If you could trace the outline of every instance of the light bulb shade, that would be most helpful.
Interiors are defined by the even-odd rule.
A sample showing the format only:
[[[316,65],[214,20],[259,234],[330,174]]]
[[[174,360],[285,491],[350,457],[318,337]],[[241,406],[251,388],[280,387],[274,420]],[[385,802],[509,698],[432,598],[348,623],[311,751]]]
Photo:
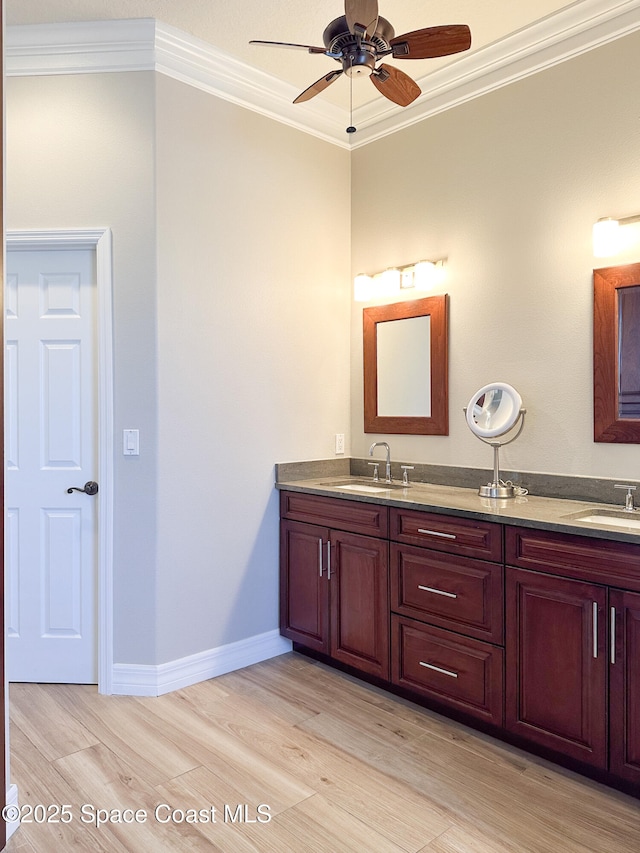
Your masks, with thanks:
[[[372,276],[361,273],[354,277],[354,300],[358,302],[365,302],[371,300],[373,297],[374,282]]]
[[[609,257],[618,253],[621,248],[621,238],[619,224],[618,220],[610,218],[602,218],[594,224],[592,233],[593,245],[593,253],[595,257]]]
[[[431,289],[436,283],[438,278],[436,264],[429,261],[421,261],[414,266],[414,281],[416,289],[422,291]]]
[[[379,279],[380,290],[378,294],[380,296],[392,296],[397,294],[400,289],[401,275],[400,270],[391,267],[383,272]]]

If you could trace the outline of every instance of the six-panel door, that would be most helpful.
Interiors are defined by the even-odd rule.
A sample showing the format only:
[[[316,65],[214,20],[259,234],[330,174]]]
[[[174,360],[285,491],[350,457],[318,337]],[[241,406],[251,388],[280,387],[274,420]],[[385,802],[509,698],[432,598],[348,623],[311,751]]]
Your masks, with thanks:
[[[78,683],[97,683],[97,631],[96,622],[97,580],[97,510],[100,497],[67,490],[98,478],[97,430],[96,293],[94,251],[88,249],[10,250],[7,254],[6,304],[6,484],[7,666],[9,680]]]

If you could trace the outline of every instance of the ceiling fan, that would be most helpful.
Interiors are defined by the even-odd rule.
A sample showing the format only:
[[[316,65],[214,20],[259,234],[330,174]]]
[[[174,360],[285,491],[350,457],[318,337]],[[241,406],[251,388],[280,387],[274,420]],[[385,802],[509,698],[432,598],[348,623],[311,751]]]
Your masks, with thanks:
[[[395,59],[421,59],[445,56],[468,50],[471,44],[471,35],[468,25],[435,26],[417,30],[396,37],[392,25],[378,13],[378,0],[345,0],[345,14],[329,23],[323,34],[324,47],[252,39],[251,44],[308,50],[312,54],[323,54],[341,63],[343,69],[330,71],[298,95],[294,103],[304,102],[319,94],[344,73],[351,78],[358,76],[368,76],[381,94],[401,107],[409,106],[422,92],[415,81],[399,69],[386,63],[378,64],[379,60],[388,56]]]

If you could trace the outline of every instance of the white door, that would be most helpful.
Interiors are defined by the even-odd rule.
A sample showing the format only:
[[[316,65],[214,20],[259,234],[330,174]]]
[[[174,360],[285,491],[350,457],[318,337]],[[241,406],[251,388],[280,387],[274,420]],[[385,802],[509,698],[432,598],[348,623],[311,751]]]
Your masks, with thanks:
[[[97,479],[97,393],[95,252],[90,249],[7,250],[6,271],[6,357],[5,380],[6,490],[7,667],[9,681],[97,683],[96,578],[97,495],[67,490]]]

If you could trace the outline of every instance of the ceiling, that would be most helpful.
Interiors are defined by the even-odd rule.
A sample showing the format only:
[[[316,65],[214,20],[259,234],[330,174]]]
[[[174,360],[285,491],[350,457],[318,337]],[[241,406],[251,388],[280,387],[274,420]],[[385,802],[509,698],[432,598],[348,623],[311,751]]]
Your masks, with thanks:
[[[254,68],[272,75],[302,91],[327,72],[341,67],[335,61],[323,55],[311,55],[305,51],[252,46],[248,43],[251,38],[316,45],[322,45],[322,34],[329,21],[344,14],[344,0],[320,0],[311,4],[306,0],[242,0],[238,3],[227,0],[6,0],[6,25],[54,23],[142,18],[154,18],[205,42]],[[425,78],[442,67],[460,62],[460,58],[503,39],[567,7],[581,5],[560,0],[393,0],[379,0],[380,13],[393,25],[396,35],[425,27],[446,24],[469,24],[472,34],[472,51],[457,56],[439,59],[391,62],[424,85]],[[349,105],[349,80],[342,78],[316,97],[347,111]],[[382,98],[368,79],[356,79],[353,84],[353,104],[355,108]]]

